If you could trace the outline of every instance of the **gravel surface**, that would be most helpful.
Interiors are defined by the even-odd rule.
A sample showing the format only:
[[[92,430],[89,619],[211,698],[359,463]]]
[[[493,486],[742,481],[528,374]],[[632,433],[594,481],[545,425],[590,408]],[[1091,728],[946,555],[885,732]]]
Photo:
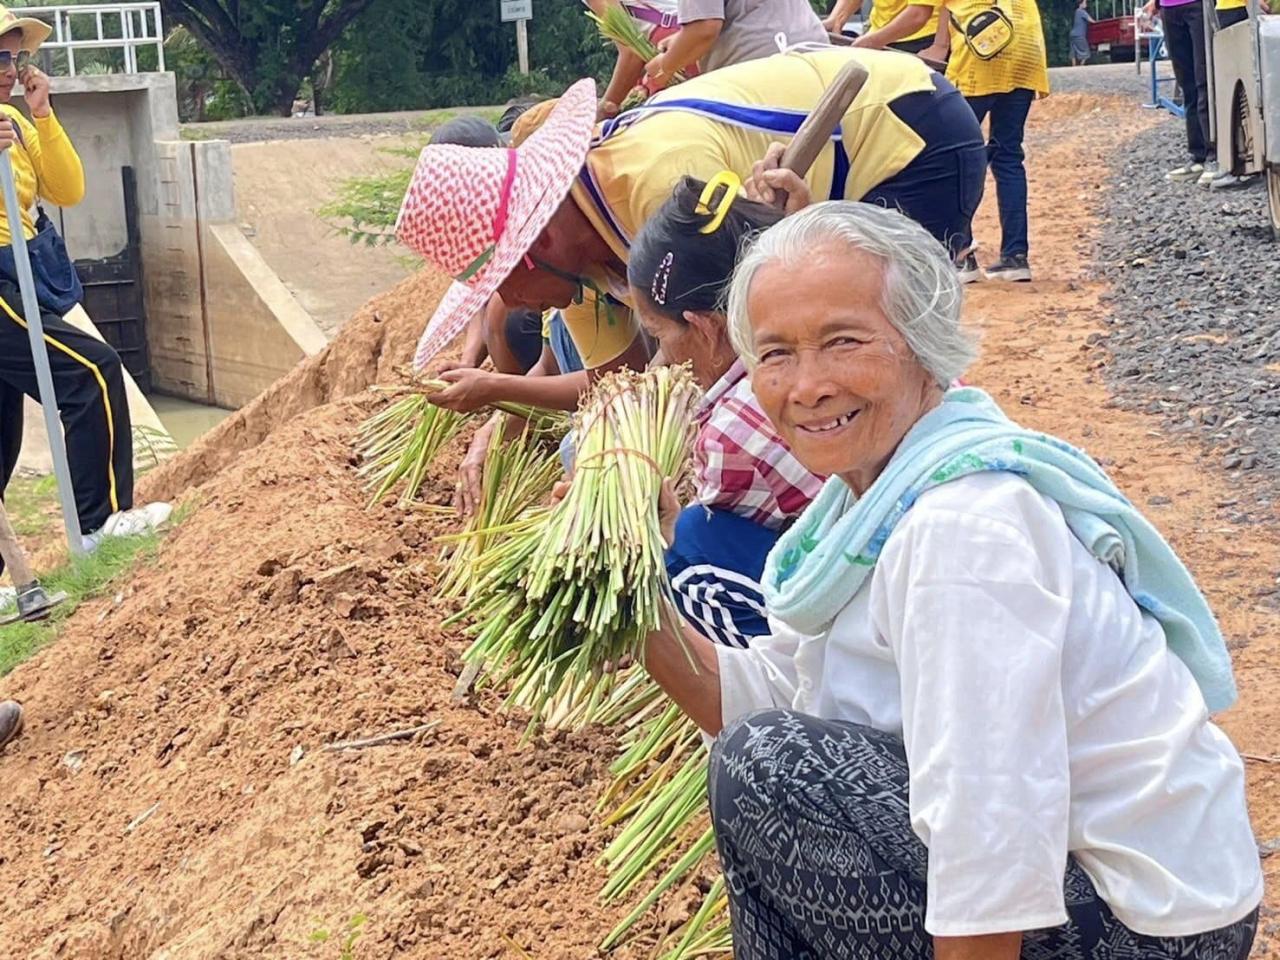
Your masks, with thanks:
[[[1108,63],[1079,67],[1062,67],[1049,69],[1051,92],[1056,93],[1079,93],[1084,94],[1133,96],[1144,102],[1150,99],[1150,79],[1145,63],[1140,76],[1132,63],[1112,64]],[[1161,63],[1161,76],[1170,75],[1171,69],[1167,63]]]
[[[1257,506],[1266,507],[1280,495],[1280,247],[1271,240],[1264,185],[1259,181],[1243,191],[1212,192],[1192,184],[1164,182],[1163,173],[1186,160],[1182,122],[1171,119],[1138,136],[1115,161],[1110,193],[1102,206],[1109,222],[1097,249],[1096,271],[1113,286],[1105,301],[1109,331],[1090,338],[1111,356],[1103,368],[1120,406],[1160,415],[1174,432],[1199,436],[1222,468],[1240,476],[1242,489]]]

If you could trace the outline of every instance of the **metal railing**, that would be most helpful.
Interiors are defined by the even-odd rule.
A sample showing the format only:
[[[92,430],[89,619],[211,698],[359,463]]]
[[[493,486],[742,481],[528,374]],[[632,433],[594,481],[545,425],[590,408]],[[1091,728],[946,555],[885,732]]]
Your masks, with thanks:
[[[65,52],[68,75],[77,76],[76,50],[121,50],[123,54],[123,72],[129,74],[139,73],[138,48],[153,47],[156,52],[157,71],[165,71],[162,17],[159,1],[92,5],[71,5],[12,8],[14,16],[39,18],[53,26],[53,34],[41,47],[51,55],[59,51]]]

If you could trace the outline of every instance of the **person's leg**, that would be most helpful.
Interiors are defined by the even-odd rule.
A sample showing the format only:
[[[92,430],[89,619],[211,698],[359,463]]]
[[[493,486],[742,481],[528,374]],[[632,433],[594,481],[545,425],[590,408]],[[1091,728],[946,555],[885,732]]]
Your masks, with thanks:
[[[132,436],[121,362],[113,348],[50,313],[42,314],[45,340],[62,425],[81,531],[87,535],[99,529],[113,513],[131,509],[133,494]],[[21,299],[16,286],[0,281],[0,379],[39,400],[40,396],[25,322],[11,307]]]
[[[1185,5],[1188,34],[1192,49],[1192,67],[1194,74],[1192,92],[1187,95],[1186,108],[1188,115],[1195,114],[1196,122],[1195,128],[1201,145],[1202,154],[1207,161],[1215,161],[1215,150],[1210,132],[1207,63],[1205,36],[1205,10],[1201,0]]]
[[[929,852],[910,827],[909,773],[901,738],[857,724],[825,720],[787,710],[763,710],[730,724],[716,739],[709,762],[709,800],[719,856],[726,880],[736,956],[741,960],[782,957],[821,960],[859,960],[866,957],[933,958],[933,940],[924,927]],[[1154,960],[1246,960],[1256,930],[1257,912],[1228,927],[1191,937],[1156,938],[1137,935],[1117,921],[1074,856],[1068,858],[1063,895],[1069,922],[1059,927],[1024,932],[1022,957],[1085,960],[1124,956]]]
[[[1183,93],[1185,112],[1184,120],[1188,150],[1192,163],[1202,165],[1206,157],[1206,146],[1201,129],[1196,98],[1197,79],[1195,65],[1195,53],[1191,33],[1193,20],[1187,15],[1186,5],[1161,8],[1165,24],[1165,42],[1176,80]],[[1187,179],[1200,173],[1188,169],[1183,175],[1175,171],[1174,179]],[[1199,10],[1199,4],[1193,4]]]
[[[676,520],[674,544],[666,551],[666,568],[678,609],[687,621],[701,634],[714,642],[735,647],[747,647],[751,638],[769,633],[760,583],[766,556],[777,540],[777,532],[726,510],[711,509],[695,504],[684,509]]]
[[[991,110],[990,133],[987,148],[990,166],[995,180],[1002,234],[1001,261],[1011,261],[1016,257],[1025,257],[1028,252],[1027,200],[1028,196],[1023,144],[1026,120],[1035,94],[1031,89],[1019,89],[997,96]]]

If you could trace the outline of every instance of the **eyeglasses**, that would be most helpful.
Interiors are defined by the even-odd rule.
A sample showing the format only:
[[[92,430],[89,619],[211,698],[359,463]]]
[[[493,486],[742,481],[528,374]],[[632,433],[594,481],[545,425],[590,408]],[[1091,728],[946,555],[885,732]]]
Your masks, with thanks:
[[[0,71],[6,71],[15,66],[19,73],[25,71],[30,64],[32,59],[31,51],[21,50],[15,53],[7,50],[0,50]]]

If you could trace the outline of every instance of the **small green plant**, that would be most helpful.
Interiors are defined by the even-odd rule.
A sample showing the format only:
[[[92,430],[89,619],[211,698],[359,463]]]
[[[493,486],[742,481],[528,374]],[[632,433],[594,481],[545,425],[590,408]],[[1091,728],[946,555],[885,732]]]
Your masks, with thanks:
[[[362,932],[361,928],[366,924],[368,919],[364,913],[358,913],[347,922],[339,954],[340,960],[354,960],[355,955],[354,951],[355,945]],[[314,943],[323,944],[329,942],[332,936],[329,930],[322,928],[318,928],[310,934],[309,940]]]
[[[349,179],[340,186],[336,198],[318,209],[316,213],[353,244],[363,244],[370,247],[386,245],[394,241],[394,224],[402,201],[411,181],[413,168],[410,166],[386,173]]]

